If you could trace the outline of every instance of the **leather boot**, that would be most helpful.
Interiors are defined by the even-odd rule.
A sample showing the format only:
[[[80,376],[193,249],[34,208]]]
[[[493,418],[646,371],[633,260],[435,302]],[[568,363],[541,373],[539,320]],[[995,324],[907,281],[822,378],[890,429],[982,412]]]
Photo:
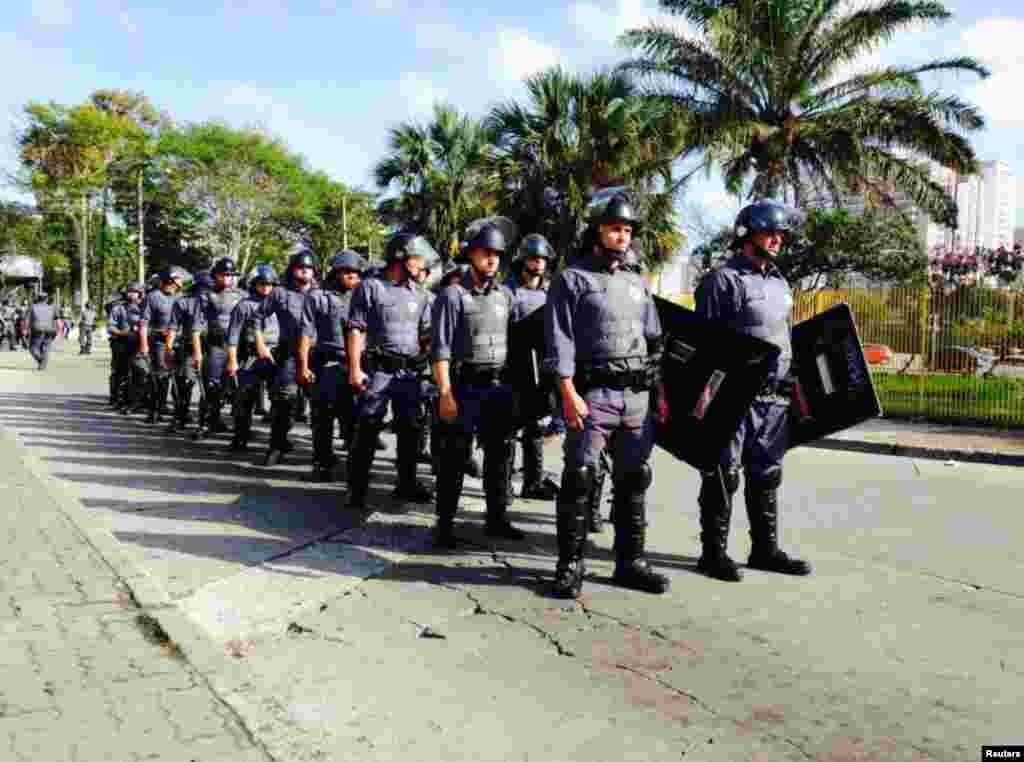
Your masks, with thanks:
[[[272,466],[280,463],[285,453],[291,451],[292,447],[286,436],[291,429],[294,401],[285,399],[276,399],[272,402],[271,411],[271,427],[269,448],[264,461],[264,466]]]
[[[365,510],[371,470],[375,453],[375,443],[380,431],[373,421],[366,419],[356,420],[353,426],[352,442],[349,448],[347,474],[348,478],[349,500],[348,507],[360,510]]]
[[[558,558],[551,593],[554,597],[572,599],[580,596],[585,572],[584,551],[586,539],[586,503],[593,481],[593,468],[586,466],[576,468],[568,467],[563,470],[562,482],[556,509],[556,523],[558,550]]]
[[[436,500],[435,504],[436,522],[434,533],[434,547],[441,549],[455,549],[459,541],[454,532],[454,520],[464,484],[464,461],[470,446],[470,439],[461,432],[444,431],[443,426],[439,425],[432,431],[438,451],[438,471],[436,483]]]
[[[558,487],[551,479],[546,477],[543,470],[543,437],[528,436],[523,438],[523,485],[520,495],[523,499],[554,500],[558,497]]]
[[[605,527],[601,513],[601,507],[604,495],[604,489],[608,472],[603,467],[599,466],[595,474],[592,487],[588,493],[587,504],[587,527],[588,533],[601,533]],[[613,520],[614,516],[609,519]]]
[[[224,423],[222,410],[224,398],[224,389],[219,385],[210,388],[208,395],[208,429],[210,433],[215,434],[223,433],[228,431],[228,427]]]
[[[511,501],[509,495],[509,486],[511,466],[511,460],[514,455],[514,443],[507,440],[497,440],[485,444],[484,473],[483,479],[486,503],[485,535],[493,537],[516,540],[525,539],[525,533],[513,526],[506,516]]]
[[[249,397],[244,397],[237,403],[234,425],[234,435],[228,447],[229,451],[236,452],[247,452],[249,440],[251,436],[252,412],[252,399]]]
[[[337,462],[333,445],[333,411],[331,406],[318,402],[312,402],[311,407],[311,419],[313,478],[317,481],[330,481],[332,471]]]
[[[646,507],[645,496],[647,485],[641,486],[642,482],[636,481],[632,483],[615,484],[615,554],[616,558],[613,582],[627,588],[658,594],[666,592],[670,585],[669,578],[653,570],[644,556],[646,527]]]
[[[205,392],[201,395],[198,407],[197,422],[197,426],[192,438],[197,441],[203,439],[207,435],[209,418],[211,414],[211,391],[207,388]],[[198,383],[203,383],[205,388],[205,380]]]
[[[434,492],[417,478],[418,468],[418,457],[420,433],[418,429],[408,426],[396,426],[396,446],[398,483],[393,493],[393,498],[416,503],[428,503],[434,501]]]
[[[792,558],[778,547],[778,508],[777,489],[762,487],[754,484],[745,489],[745,498],[750,528],[752,548],[748,561],[748,568],[790,575],[804,576],[811,574],[811,565],[804,560]]]
[[[710,577],[724,581],[737,582],[743,579],[740,570],[727,553],[728,538],[732,511],[732,501],[738,474],[722,475],[720,471],[702,474],[702,484],[698,499],[700,510],[702,553],[697,565],[697,571]]]

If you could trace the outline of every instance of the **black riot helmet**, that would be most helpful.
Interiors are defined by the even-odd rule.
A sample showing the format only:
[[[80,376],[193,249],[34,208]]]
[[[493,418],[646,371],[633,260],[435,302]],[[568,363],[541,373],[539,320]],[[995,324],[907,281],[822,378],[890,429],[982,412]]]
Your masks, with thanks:
[[[517,248],[516,257],[511,261],[513,271],[521,273],[526,267],[527,260],[531,258],[543,258],[549,266],[553,264],[556,258],[555,252],[545,237],[539,234],[531,234],[524,237]]]
[[[634,236],[638,233],[642,225],[635,207],[630,199],[627,189],[616,187],[595,192],[591,197],[586,210],[586,218],[591,227],[596,228],[604,224],[624,223],[632,226]]]
[[[466,256],[471,251],[478,248],[495,251],[503,255],[510,249],[518,231],[515,222],[501,215],[474,220],[467,227],[464,239],[464,251]]]
[[[316,270],[318,265],[316,256],[309,249],[301,249],[290,255],[288,263],[288,269],[290,270],[301,267],[309,267]]]
[[[234,275],[238,274],[234,260],[229,257],[222,257],[217,260],[211,269],[211,273],[215,276],[221,274]]]
[[[279,282],[273,266],[266,264],[258,264],[248,278],[248,284],[251,288],[261,283],[264,284],[275,285]]]
[[[422,257],[425,263],[439,258],[437,252],[423,236],[413,233],[398,233],[388,240],[385,247],[385,262],[390,265],[396,262],[402,262],[411,257]]]
[[[128,283],[124,288],[125,294],[136,293],[142,296],[145,292],[145,286],[140,282],[134,281]]]
[[[776,233],[785,233],[789,232],[800,223],[801,214],[796,210],[774,200],[760,200],[743,208],[739,213],[735,221],[734,230],[737,242],[741,243],[753,233],[763,232]]]
[[[339,271],[345,270],[359,273],[361,275],[367,269],[367,264],[363,257],[356,252],[347,249],[340,252],[330,259],[328,273],[326,280],[330,281],[334,279]]]
[[[176,266],[162,268],[158,275],[161,284],[173,281],[179,282],[183,282],[190,277],[186,270]]]

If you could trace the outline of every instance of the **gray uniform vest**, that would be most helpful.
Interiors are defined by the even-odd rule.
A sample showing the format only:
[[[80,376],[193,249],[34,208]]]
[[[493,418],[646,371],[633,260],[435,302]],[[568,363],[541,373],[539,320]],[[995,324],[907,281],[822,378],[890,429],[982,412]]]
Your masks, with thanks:
[[[243,292],[235,288],[226,288],[220,291],[209,291],[204,296],[205,305],[204,311],[207,327],[207,341],[211,346],[222,346],[226,339],[232,311],[244,296]]]
[[[515,279],[511,287],[513,292],[514,300],[512,315],[513,322],[519,321],[545,305],[548,295],[549,283],[543,280],[539,288],[530,288],[523,285],[519,279]]]
[[[379,299],[377,308],[380,312],[382,328],[378,334],[368,336],[374,347],[390,353],[406,356],[419,355],[419,330],[420,318],[427,302],[427,296],[421,289],[387,284],[373,295]]]
[[[245,310],[245,320],[242,335],[242,343],[251,347],[255,347],[257,326],[262,335],[264,343],[268,348],[276,347],[279,342],[280,334],[277,316],[273,314],[262,318],[256,317],[256,307],[269,297],[251,296],[243,302],[241,309]]]
[[[82,310],[80,320],[82,327],[89,328],[95,328],[97,317],[96,309],[88,308]]]
[[[311,297],[315,302],[315,316],[316,344],[317,349],[327,353],[345,356],[345,336],[352,294],[351,290],[344,292],[324,288],[313,293]]]
[[[578,294],[578,310],[575,321],[578,363],[592,368],[604,368],[616,361],[632,359],[644,360],[648,354],[644,328],[647,305],[647,294],[642,282],[633,274],[621,271],[612,273],[583,270],[586,287]]]
[[[486,293],[475,293],[463,287],[462,292],[463,325],[462,338],[462,345],[459,350],[459,360],[471,366],[502,367],[506,364],[508,351],[508,326],[512,304],[512,295],[508,289],[503,287],[492,288]]]
[[[747,267],[737,267],[730,261],[726,266],[739,283],[741,299],[733,325],[738,332],[768,341],[780,349],[778,363],[772,375],[775,380],[780,380],[788,374],[792,359],[792,349],[788,321],[792,309],[793,301],[788,282],[773,268],[765,276]]]
[[[45,303],[38,303],[32,305],[29,312],[29,320],[30,330],[34,333],[51,333],[56,331],[56,318],[53,306]]]

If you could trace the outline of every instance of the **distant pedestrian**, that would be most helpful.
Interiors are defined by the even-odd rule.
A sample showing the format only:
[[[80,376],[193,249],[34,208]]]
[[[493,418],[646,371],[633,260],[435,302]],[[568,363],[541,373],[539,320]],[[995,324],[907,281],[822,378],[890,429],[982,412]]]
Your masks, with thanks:
[[[36,297],[36,302],[29,310],[28,320],[31,337],[30,352],[37,363],[39,371],[46,370],[50,346],[57,332],[57,318],[53,306],[48,303],[46,293],[40,292]]]

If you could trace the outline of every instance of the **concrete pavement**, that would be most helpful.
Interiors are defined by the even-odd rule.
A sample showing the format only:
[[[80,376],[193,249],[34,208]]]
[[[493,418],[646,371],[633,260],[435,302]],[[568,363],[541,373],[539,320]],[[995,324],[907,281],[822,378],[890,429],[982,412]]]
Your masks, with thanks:
[[[343,487],[308,483],[308,439],[299,428],[300,458],[273,470],[258,467],[259,453],[241,458],[224,453],[224,439],[193,445],[106,410],[104,356],[55,355],[48,373],[33,372],[27,354],[0,356],[0,425],[17,434],[34,472],[49,474],[67,512],[102,547],[145,611],[156,617],[193,669],[275,760],[846,760],[959,760],[976,758],[983,743],[1024,741],[1019,718],[1024,667],[1024,582],[1019,574],[1023,470],[802,448],[788,457],[782,521],[784,542],[816,563],[813,577],[798,580],[749,571],[742,585],[722,584],[692,573],[697,546],[696,474],[658,452],[649,529],[652,561],[673,578],[666,596],[649,596],[612,587],[611,530],[596,538],[583,600],[566,604],[543,595],[554,565],[553,504],[519,500],[512,517],[530,534],[527,543],[493,543],[482,535],[479,483],[471,478],[462,516],[473,545],[456,555],[428,552],[430,509],[390,504],[391,454],[378,458],[376,512],[364,519],[342,509]],[[746,557],[746,523],[739,500],[732,531],[734,555]],[[550,468],[561,466],[555,444],[548,448]]]

